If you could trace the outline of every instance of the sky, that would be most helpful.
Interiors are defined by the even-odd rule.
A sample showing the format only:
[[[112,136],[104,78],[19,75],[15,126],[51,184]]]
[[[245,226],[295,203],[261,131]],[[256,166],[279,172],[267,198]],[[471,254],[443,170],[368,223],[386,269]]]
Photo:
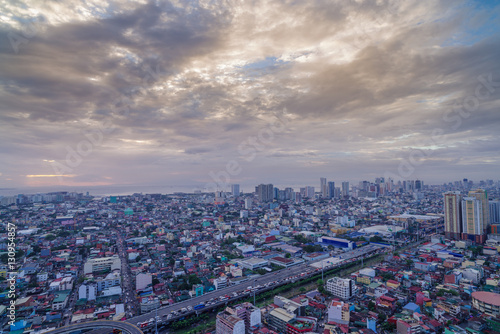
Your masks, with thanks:
[[[431,185],[466,178],[474,180],[499,179],[500,151],[500,6],[494,1],[403,1],[399,0],[277,1],[135,1],[63,0],[7,1],[0,2],[0,188],[143,186],[182,186],[205,189],[225,187],[233,182],[249,188],[264,182],[280,185],[319,185],[320,176],[336,182],[370,180],[380,177],[405,180],[420,179]]]

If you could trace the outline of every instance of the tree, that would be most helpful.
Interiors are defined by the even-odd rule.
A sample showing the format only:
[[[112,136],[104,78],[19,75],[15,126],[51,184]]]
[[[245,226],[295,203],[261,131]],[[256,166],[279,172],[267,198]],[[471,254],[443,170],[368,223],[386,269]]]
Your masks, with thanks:
[[[396,325],[387,321],[382,323],[381,328],[389,332],[393,332],[396,328]]]
[[[65,230],[58,232],[57,236],[60,237],[66,237],[70,235],[70,232],[66,230]]]
[[[195,274],[191,274],[188,278],[188,280],[191,285],[196,284],[201,284],[202,282],[200,278],[196,275]]]
[[[290,258],[291,257],[290,253],[286,253],[285,258]]]
[[[48,241],[52,241],[56,239],[56,236],[53,234],[49,234],[44,238]]]

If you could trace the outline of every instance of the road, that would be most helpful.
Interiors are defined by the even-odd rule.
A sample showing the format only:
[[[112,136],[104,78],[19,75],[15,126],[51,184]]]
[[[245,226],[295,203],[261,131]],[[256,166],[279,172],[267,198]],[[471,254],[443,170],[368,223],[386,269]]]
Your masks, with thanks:
[[[320,272],[310,267],[308,263],[299,265],[260,276],[252,280],[248,281],[219,290],[213,291],[198,297],[195,297],[172,305],[160,307],[157,311],[158,316],[164,324],[167,321],[166,316],[173,311],[178,311],[182,308],[193,307],[203,302],[205,303],[210,300],[226,295],[232,296],[233,292],[239,292],[244,290],[251,286],[263,286],[267,283],[277,281],[278,283],[268,287],[259,289],[256,293],[262,292],[298,280],[303,279]],[[337,266],[354,261],[358,258],[371,256],[379,252],[383,252],[386,250],[382,247],[370,247],[366,246],[357,250],[342,254],[343,261],[337,264]],[[125,320],[136,325],[136,324],[145,322],[155,317],[156,313],[154,311]],[[223,301],[207,306],[199,311],[206,311],[210,309],[230,302],[237,299],[254,295],[250,293]],[[189,312],[170,318],[169,322],[195,312]],[[296,276],[299,275],[299,277],[286,281],[287,278]],[[325,266],[325,269],[332,269]],[[305,275],[301,276],[302,272]]]
[[[121,271],[123,280],[122,284],[123,292],[123,296],[124,302],[126,306],[125,313],[126,311],[127,318],[135,314],[139,314],[140,312],[139,302],[136,298],[135,291],[132,280],[130,268],[128,264],[128,255],[124,246],[124,241],[123,237],[119,231],[115,230],[114,231],[117,237],[116,243],[118,252],[121,262]]]

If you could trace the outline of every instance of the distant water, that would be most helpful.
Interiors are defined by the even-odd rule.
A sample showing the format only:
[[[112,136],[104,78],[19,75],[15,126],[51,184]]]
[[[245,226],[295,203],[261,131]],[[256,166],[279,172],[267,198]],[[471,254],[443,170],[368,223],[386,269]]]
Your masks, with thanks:
[[[89,192],[90,195],[97,196],[122,195],[131,195],[135,193],[151,194],[155,193],[168,194],[172,194],[176,192],[194,193],[196,186],[148,186],[126,185],[114,185],[112,186],[93,186],[87,187],[79,186],[77,187],[73,186],[67,187],[63,186],[45,187],[17,188],[0,188],[0,196],[14,196],[18,194],[31,194],[64,191],[71,192],[84,193]]]
[[[90,195],[97,196],[106,196],[115,195],[120,196],[131,195],[135,193],[150,194],[172,194],[178,192],[189,193],[193,193],[198,190],[202,190],[203,184],[187,186],[185,185],[122,185],[100,186],[90,186],[86,187],[82,186],[64,186],[42,187],[20,188],[0,188],[0,196],[14,196],[20,194],[28,194],[45,193],[62,191],[84,193],[89,192]],[[240,185],[240,190],[246,193],[255,191],[255,185]],[[274,186],[283,189],[286,187],[292,187],[295,191],[299,191],[300,187],[304,187],[304,185],[284,185],[278,184]],[[316,187],[316,192],[319,189],[317,185],[312,185]],[[230,191],[230,189],[225,189],[226,191]]]

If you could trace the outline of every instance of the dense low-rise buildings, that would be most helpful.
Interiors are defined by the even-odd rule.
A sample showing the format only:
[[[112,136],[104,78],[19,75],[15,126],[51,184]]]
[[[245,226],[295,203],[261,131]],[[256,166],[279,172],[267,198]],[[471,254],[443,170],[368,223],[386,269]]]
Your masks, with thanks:
[[[449,328],[448,322],[459,323],[465,314],[491,316],[471,298],[476,292],[499,293],[498,246],[493,237],[483,249],[473,240],[450,240],[443,234],[443,191],[458,191],[465,196],[471,190],[450,185],[421,187],[393,184],[391,190],[379,179],[376,187],[366,180],[360,187],[350,185],[348,197],[342,197],[339,191],[316,194],[311,188],[303,190],[304,200],[292,190],[273,189],[272,200],[261,201],[253,194],[218,194],[218,202],[212,194],[184,194],[166,195],[154,194],[93,198],[89,196],[49,196],[55,203],[43,203],[43,196],[31,197],[35,202],[16,202],[0,209],[3,224],[14,221],[19,228],[18,249],[23,252],[17,264],[19,301],[32,296],[19,314],[31,325],[41,317],[40,327],[46,329],[76,321],[91,321],[93,313],[98,318],[130,317],[156,308],[158,304],[171,304],[233,285],[254,286],[252,278],[304,264],[321,273],[370,248],[369,254],[386,253],[387,257],[382,264],[339,278],[325,277],[326,293],[315,298],[275,299],[273,309],[266,312],[259,310],[263,320],[260,326],[246,325],[243,313],[238,313],[247,327],[255,327],[252,332],[272,330],[271,321],[283,331],[309,330],[308,321],[300,317],[328,318],[328,308],[333,305],[341,312],[332,316],[332,328],[362,328],[361,323],[386,316],[396,331],[399,320],[407,324],[415,323],[400,315],[412,311],[406,305],[416,303],[422,312],[411,312],[424,332],[434,320]],[[399,252],[399,248],[418,240],[427,240],[421,246]],[[6,279],[9,271],[5,262],[0,268],[0,275]],[[499,195],[496,189],[488,189],[489,199]],[[73,317],[64,317],[65,309],[73,308]],[[9,287],[5,281],[0,281],[3,292]],[[59,295],[66,290],[70,291],[67,299]],[[6,252],[5,243],[0,243],[0,252]],[[285,323],[280,323],[285,317],[292,317]],[[0,300],[4,307],[8,299]],[[385,322],[378,321],[379,329]]]

